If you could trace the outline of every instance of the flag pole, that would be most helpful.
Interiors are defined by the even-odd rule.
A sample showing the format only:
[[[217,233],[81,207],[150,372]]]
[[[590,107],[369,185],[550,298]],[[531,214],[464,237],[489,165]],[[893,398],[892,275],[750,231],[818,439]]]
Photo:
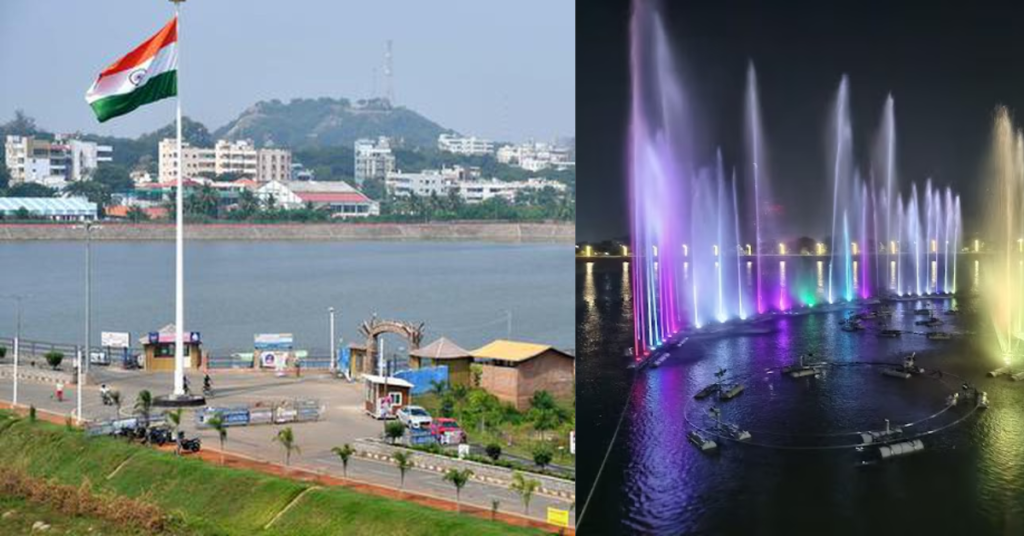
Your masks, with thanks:
[[[180,70],[180,3],[185,0],[169,0],[175,4],[175,11],[177,42],[178,66],[176,73],[176,106],[177,162],[176,207],[176,268],[175,291],[176,308],[175,313],[175,368],[173,397],[180,397],[184,395],[184,301],[183,278],[183,161],[182,125]]]

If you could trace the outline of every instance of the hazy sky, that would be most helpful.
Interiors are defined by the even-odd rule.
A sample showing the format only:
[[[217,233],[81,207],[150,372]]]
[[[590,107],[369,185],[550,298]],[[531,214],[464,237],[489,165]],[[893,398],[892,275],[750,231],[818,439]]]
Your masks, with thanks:
[[[494,139],[544,139],[575,134],[575,2],[571,0],[459,1],[380,0],[346,1],[190,0],[183,4],[180,28],[180,84],[184,113],[214,129],[226,123],[258,100],[324,96],[362,98],[373,94],[373,69],[377,67],[379,92],[383,92],[383,61],[386,39],[393,39],[395,101],[449,128]],[[84,100],[84,94],[101,70],[158,30],[173,14],[173,4],[159,0],[2,0],[0,10],[0,121],[7,121],[19,107],[35,118],[40,126],[55,131],[79,131],[132,136],[155,129],[173,120],[174,100],[163,101],[100,125]]]

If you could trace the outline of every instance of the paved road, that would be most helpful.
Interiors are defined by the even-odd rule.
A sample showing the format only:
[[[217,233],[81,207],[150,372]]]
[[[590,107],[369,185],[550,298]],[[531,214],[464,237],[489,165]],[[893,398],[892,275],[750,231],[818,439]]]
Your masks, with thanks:
[[[384,425],[363,413],[362,385],[331,378],[322,373],[306,372],[300,378],[241,372],[212,372],[214,398],[207,402],[213,405],[239,405],[261,401],[268,402],[297,398],[316,398],[326,405],[325,419],[317,422],[291,423],[301,452],[292,455],[292,466],[322,471],[342,476],[342,463],[329,449],[360,438],[380,437]],[[91,384],[83,390],[83,413],[86,419],[105,419],[115,416],[116,408],[101,405],[98,384],[105,383],[122,394],[123,414],[130,413],[138,392],[146,388],[156,395],[168,393],[173,383],[171,373],[151,373],[94,367]],[[259,425],[229,428],[226,450],[258,459],[284,463],[284,449],[271,440],[282,425]],[[499,511],[523,514],[523,505],[518,495],[504,487],[473,481],[464,486],[461,496],[463,503],[490,510],[493,498],[500,501]],[[19,385],[19,403],[70,415],[75,411],[77,392],[75,386],[66,386],[64,403],[54,399],[54,385],[23,381]],[[399,470],[392,464],[360,458],[352,458],[347,472],[351,478],[398,488],[400,483]],[[406,473],[404,490],[455,500],[455,488],[438,473],[414,468]],[[530,517],[545,519],[547,506],[569,509],[569,502],[535,493],[530,505]],[[193,416],[187,414],[183,428],[189,436],[199,435],[207,446],[217,446],[218,442],[215,431],[195,429]],[[11,378],[0,379],[0,399],[11,400],[13,386]],[[201,373],[190,374],[191,385],[197,389],[201,388]]]

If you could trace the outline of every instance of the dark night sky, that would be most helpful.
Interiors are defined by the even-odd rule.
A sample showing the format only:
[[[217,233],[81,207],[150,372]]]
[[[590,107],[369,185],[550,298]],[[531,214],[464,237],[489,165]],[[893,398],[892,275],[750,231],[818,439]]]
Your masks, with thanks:
[[[1001,103],[1024,115],[1024,4],[917,2],[892,3],[780,2],[668,2],[662,8],[679,68],[701,142],[697,155],[701,165],[712,162],[714,146],[721,145],[727,166],[738,163],[743,147],[743,95],[747,62],[752,59],[757,69],[772,187],[792,226],[815,226],[803,209],[830,200],[830,176],[827,171],[826,124],[841,76],[849,74],[855,151],[861,171],[866,170],[886,95],[893,93],[896,110],[898,174],[902,191],[909,191],[909,183],[931,177],[939,185],[951,185],[962,194],[966,234],[982,208],[980,170],[988,146],[993,108]],[[629,101],[628,29],[631,6],[627,0],[583,2],[577,13],[578,102],[580,181],[577,235],[580,242],[626,235],[625,140]]]

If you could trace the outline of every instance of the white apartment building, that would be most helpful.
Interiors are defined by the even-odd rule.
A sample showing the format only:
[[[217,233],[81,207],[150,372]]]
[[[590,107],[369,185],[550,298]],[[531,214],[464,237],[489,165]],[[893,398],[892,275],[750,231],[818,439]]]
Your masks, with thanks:
[[[361,187],[366,179],[386,179],[387,175],[395,171],[395,158],[391,150],[389,138],[381,136],[376,142],[370,139],[360,139],[355,141],[354,148],[354,177],[357,187]]]
[[[517,188],[516,183],[501,181],[494,179],[490,180],[460,181],[456,186],[459,195],[466,203],[473,204],[482,202],[495,197],[501,197],[506,199],[510,202],[514,201]]]
[[[571,157],[571,150],[565,147],[544,143],[530,142],[516,145],[506,145],[499,148],[496,153],[496,158],[498,162],[519,167],[534,172],[550,168],[561,170],[567,169],[575,165]]]
[[[194,147],[183,141],[182,150],[183,178],[206,177],[212,177],[216,175],[216,162],[214,149]],[[177,179],[177,143],[175,139],[164,139],[159,143],[158,158],[158,170],[159,182],[163,183],[172,182]]]
[[[100,163],[112,162],[112,146],[100,145],[93,142],[86,142],[75,139],[67,140],[69,167],[68,181],[79,181],[88,178],[94,170],[98,168]]]
[[[474,137],[465,137],[447,134],[441,134],[438,138],[438,149],[442,151],[458,154],[469,155],[485,155],[494,153],[494,143],[485,139]]]
[[[213,148],[192,147],[183,141],[183,162],[185,178],[203,177],[212,178],[218,175],[229,173],[261,182],[268,182],[272,180],[291,180],[291,152],[286,150],[266,148],[257,150],[249,139],[236,141],[218,140]],[[175,139],[163,139],[159,146],[159,172],[160,182],[174,181],[177,177],[177,152]]]
[[[251,141],[247,140],[230,141],[226,140],[217,140],[214,149],[214,168],[217,175],[228,173],[252,177],[256,175],[258,158],[256,149]]]
[[[389,195],[397,197],[406,197],[412,194],[421,197],[428,197],[434,194],[441,196],[447,195],[449,189],[453,187],[456,180],[438,170],[425,170],[421,172],[409,173],[395,172],[388,174],[385,180],[385,186]]]
[[[565,184],[552,180],[540,178],[531,178],[524,181],[501,181],[496,179],[463,181],[458,182],[455,186],[458,190],[458,194],[465,202],[470,204],[482,202],[495,197],[501,197],[511,202],[515,201],[517,194],[523,190],[541,190],[545,188],[552,188],[559,192],[565,192],[567,188]]]
[[[101,162],[111,162],[112,147],[70,138],[59,134],[53,141],[38,139],[33,136],[8,135],[5,141],[5,161],[10,174],[12,183],[33,182],[53,187],[62,187],[67,181],[78,181],[87,179]]]
[[[511,202],[515,200],[517,193],[523,189],[540,190],[546,188],[552,188],[559,192],[565,192],[567,187],[564,183],[542,178],[531,178],[524,181],[501,181],[497,179],[479,179],[479,172],[474,173],[458,166],[440,170],[426,170],[415,173],[407,173],[395,172],[388,175],[385,182],[388,195],[395,197],[407,197],[412,194],[421,197],[428,197],[432,195],[446,196],[453,191],[467,203],[479,203],[495,197],[502,197]]]

